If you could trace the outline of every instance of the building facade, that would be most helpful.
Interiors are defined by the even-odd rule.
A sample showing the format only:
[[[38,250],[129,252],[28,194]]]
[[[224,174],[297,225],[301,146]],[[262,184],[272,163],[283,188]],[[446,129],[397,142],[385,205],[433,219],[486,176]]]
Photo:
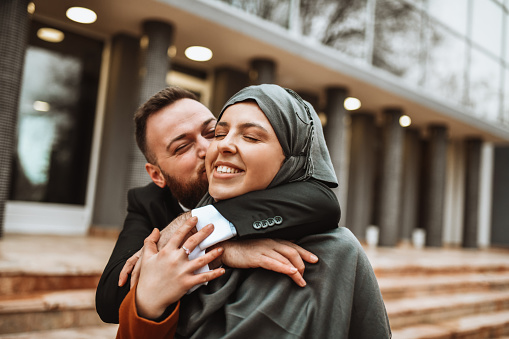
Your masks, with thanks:
[[[28,2],[8,0],[1,4],[0,45],[7,53],[1,53],[0,111],[1,160],[0,211],[4,232],[86,234],[91,226],[120,230],[125,214],[127,189],[148,183],[143,157],[134,144],[132,120],[133,111],[153,93],[171,83],[193,91],[216,115],[228,97],[248,84],[275,83],[296,90],[319,111],[340,185],[336,192],[343,210],[341,225],[349,227],[360,240],[370,241],[374,233],[380,245],[391,246],[418,239],[424,232],[426,246],[460,245],[466,247],[509,246],[509,237],[509,15],[509,0],[248,0],[200,0],[88,1],[83,5],[97,13],[97,20],[86,25],[66,18],[67,4],[54,0]],[[188,59],[183,52],[192,45],[206,46],[214,53],[211,60],[201,62]],[[56,43],[43,40],[41,30],[48,29],[62,39]],[[344,101],[349,97],[360,99],[360,109],[346,110]]]

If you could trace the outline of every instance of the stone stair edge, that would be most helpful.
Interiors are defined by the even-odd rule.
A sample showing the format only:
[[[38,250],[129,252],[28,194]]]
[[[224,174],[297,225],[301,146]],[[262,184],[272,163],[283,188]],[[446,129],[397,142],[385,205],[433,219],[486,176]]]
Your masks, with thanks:
[[[461,287],[467,286],[468,287],[509,287],[509,272],[492,272],[488,273],[468,273],[453,275],[439,275],[427,276],[425,280],[420,276],[389,276],[376,278],[382,291],[402,291],[425,290],[431,291],[442,288]]]
[[[494,312],[478,315],[461,317],[451,321],[440,322],[432,324],[421,323],[392,330],[394,339],[446,339],[456,337],[460,335],[469,334],[476,331],[489,330],[496,330],[497,327],[505,327],[509,332],[509,311],[502,311],[498,312]],[[461,326],[461,322],[468,324],[470,326]],[[502,338],[502,336],[498,336],[498,338]]]
[[[415,313],[416,310],[421,311],[426,310],[431,311],[445,308],[453,308],[462,305],[469,305],[490,302],[507,302],[508,311],[509,309],[509,290],[503,291],[490,291],[470,293],[466,293],[451,295],[446,295],[436,296],[432,298],[428,296],[423,296],[404,298],[386,301],[385,303],[389,316],[393,315],[411,313]],[[415,306],[420,305],[420,309]]]
[[[73,309],[75,310],[86,309],[95,309],[95,289],[80,289],[74,290],[51,291],[12,296],[5,296],[0,299],[0,315],[33,312],[57,311]]]
[[[414,264],[416,265],[408,265],[395,267],[391,266],[384,267],[382,266],[374,267],[374,271],[377,278],[382,278],[392,276],[403,276],[416,275],[420,276],[439,275],[453,275],[467,273],[493,273],[497,272],[501,273],[509,272],[509,259],[508,264],[478,265],[444,265],[440,266],[424,265]]]
[[[46,268],[36,267],[0,267],[0,278],[4,277],[21,276],[82,276],[80,275],[88,276],[99,276],[103,273],[103,269],[88,269],[72,267],[50,267]]]
[[[115,337],[117,331],[118,325],[104,324],[105,325],[93,326],[88,326],[65,329],[58,329],[27,332],[7,334],[0,334],[0,339],[67,339],[72,338],[89,339],[111,339]]]

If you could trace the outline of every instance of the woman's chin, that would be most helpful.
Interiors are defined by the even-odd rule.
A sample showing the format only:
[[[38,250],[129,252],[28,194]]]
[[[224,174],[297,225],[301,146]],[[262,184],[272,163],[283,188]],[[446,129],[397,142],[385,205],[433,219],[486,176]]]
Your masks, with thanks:
[[[211,187],[209,185],[209,193],[215,201],[217,201],[229,199],[240,195],[243,194],[243,193],[236,189],[225,188]]]

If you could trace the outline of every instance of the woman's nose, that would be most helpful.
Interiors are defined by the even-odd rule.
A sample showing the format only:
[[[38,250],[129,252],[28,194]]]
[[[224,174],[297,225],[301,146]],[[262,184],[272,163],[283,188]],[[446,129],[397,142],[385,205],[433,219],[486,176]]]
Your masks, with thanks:
[[[218,142],[218,151],[221,153],[235,153],[236,151],[236,147],[233,138],[230,136],[226,135],[223,139]]]

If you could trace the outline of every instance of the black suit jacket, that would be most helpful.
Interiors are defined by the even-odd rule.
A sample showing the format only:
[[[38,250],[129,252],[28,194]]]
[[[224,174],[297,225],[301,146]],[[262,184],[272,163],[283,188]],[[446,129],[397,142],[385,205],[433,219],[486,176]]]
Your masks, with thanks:
[[[235,198],[214,203],[217,210],[237,228],[237,238],[267,237],[285,239],[297,239],[307,235],[321,233],[337,227],[340,217],[340,208],[335,194],[325,185],[320,182],[313,180],[282,185],[271,189],[251,192]],[[130,281],[122,287],[118,287],[119,274],[127,260],[143,246],[144,239],[151,233],[154,227],[162,230],[183,211],[178,202],[173,196],[168,188],[161,188],[152,183],[147,186],[133,189],[128,192],[128,212],[123,228],[100,280],[96,293],[96,309],[102,320],[111,323],[118,323],[118,312],[122,301],[129,291]]]

